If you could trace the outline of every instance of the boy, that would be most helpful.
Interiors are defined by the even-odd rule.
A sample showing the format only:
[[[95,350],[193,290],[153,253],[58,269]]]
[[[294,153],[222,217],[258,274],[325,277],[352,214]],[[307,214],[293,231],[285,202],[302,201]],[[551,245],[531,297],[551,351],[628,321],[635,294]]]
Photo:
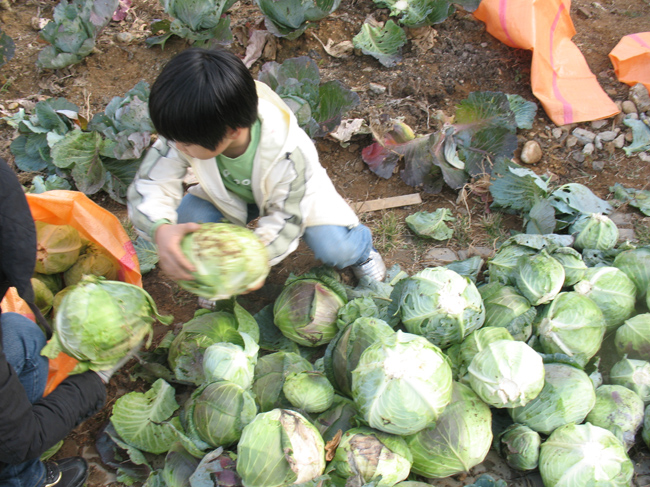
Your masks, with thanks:
[[[152,86],[149,103],[150,117],[160,137],[146,155],[128,192],[129,216],[138,231],[158,245],[160,268],[173,279],[191,280],[193,267],[182,254],[179,243],[184,235],[198,229],[198,222],[217,222],[225,220],[243,226],[260,216],[255,232],[266,245],[271,265],[275,265],[296,249],[302,236],[318,260],[341,269],[351,265],[356,278],[367,276],[380,281],[385,278],[386,267],[379,253],[373,247],[370,229],[360,223],[354,212],[338,193],[321,165],[313,142],[299,126],[292,111],[272,89],[260,82],[256,82],[242,61],[231,52],[189,48],[170,60]],[[190,166],[199,182],[184,196],[183,179]]]

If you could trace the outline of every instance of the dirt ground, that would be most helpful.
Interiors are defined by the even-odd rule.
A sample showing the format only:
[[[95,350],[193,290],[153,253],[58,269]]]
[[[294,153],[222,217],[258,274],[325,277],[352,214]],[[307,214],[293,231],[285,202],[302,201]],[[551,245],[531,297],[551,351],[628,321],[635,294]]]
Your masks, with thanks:
[[[434,28],[426,30],[430,44],[414,42],[419,32],[411,32],[400,63],[388,69],[372,57],[359,54],[337,60],[326,52],[322,43],[352,40],[369,14],[386,21],[388,9],[380,10],[371,0],[347,0],[330,16],[317,23],[296,40],[275,39],[275,49],[270,49],[250,68],[255,78],[264,62],[306,55],[317,61],[323,80],[338,79],[357,92],[362,102],[347,117],[369,119],[380,116],[401,117],[419,135],[431,133],[441,126],[440,115],[453,116],[456,105],[474,91],[501,91],[535,101],[530,84],[531,53],[507,47],[487,33],[484,24],[462,9]],[[43,45],[38,39],[38,19],[50,19],[56,2],[47,0],[1,0],[0,11],[1,28],[16,42],[16,56],[0,70],[0,109],[3,115],[14,113],[22,105],[48,97],[63,97],[79,106],[86,116],[103,110],[114,96],[121,96],[141,80],[152,83],[166,60],[189,46],[186,41],[174,37],[163,47],[147,47],[144,40],[151,36],[150,25],[153,20],[167,18],[158,0],[135,0],[124,21],[110,23],[99,38],[96,51],[79,64],[57,71],[37,69],[35,62]],[[486,202],[475,194],[460,200],[458,192],[445,188],[441,194],[421,194],[423,201],[421,205],[361,214],[362,220],[373,229],[377,245],[389,265],[398,264],[410,274],[429,265],[428,253],[433,247],[461,250],[473,247],[493,247],[497,239],[487,228]],[[528,139],[539,142],[543,153],[541,161],[531,168],[539,174],[552,174],[557,182],[582,182],[604,199],[612,198],[608,188],[615,182],[641,190],[648,184],[648,163],[637,156],[627,157],[621,149],[599,151],[585,158],[575,157],[576,148],[567,147],[565,140],[574,126],[561,126],[561,134],[539,105],[533,129],[519,132],[519,150]],[[647,0],[574,0],[570,9],[577,33],[574,39],[605,92],[616,102],[627,101],[630,88],[616,79],[608,54],[624,35],[647,31],[650,27],[650,5]],[[361,149],[372,142],[370,135],[356,136],[346,148],[330,137],[316,140],[321,160],[341,194],[352,203],[414,193],[397,175],[383,180],[368,170],[361,158]],[[173,314],[177,325],[189,320],[196,309],[196,300],[156,269],[144,276],[144,285],[164,314]],[[441,207],[450,208],[457,219],[456,236],[449,241],[430,244],[415,240],[405,228],[404,218],[416,211],[432,211]],[[124,392],[143,386],[141,382],[131,382],[126,373],[111,380],[108,406],[97,416],[73,431],[59,456],[81,453],[92,456],[94,438],[110,414],[111,403]],[[272,302],[290,273],[300,274],[317,263],[302,243],[298,250],[273,269],[263,289],[242,298],[242,304],[253,312]],[[264,21],[262,14],[251,0],[241,0],[231,8],[231,24],[236,40],[229,48],[243,57],[248,30]],[[508,471],[493,454],[473,474],[485,471],[516,486],[541,485],[539,478]],[[640,443],[630,453],[637,466],[636,486],[650,485],[649,451]],[[637,238],[649,238],[648,221],[632,208],[620,210],[628,213],[627,225]],[[4,123],[0,125],[0,156],[12,162],[9,144],[16,134]],[[126,209],[102,193],[92,198],[126,222]],[[94,469],[88,486],[118,485],[110,475],[100,469]],[[518,217],[503,217],[496,230],[502,235],[522,226]],[[433,485],[463,485],[463,475]],[[620,118],[607,119],[607,127],[626,129],[620,122]],[[34,174],[20,173],[23,182],[28,183]],[[576,125],[589,130],[596,130],[589,122]],[[343,271],[343,279],[352,280],[350,271]]]

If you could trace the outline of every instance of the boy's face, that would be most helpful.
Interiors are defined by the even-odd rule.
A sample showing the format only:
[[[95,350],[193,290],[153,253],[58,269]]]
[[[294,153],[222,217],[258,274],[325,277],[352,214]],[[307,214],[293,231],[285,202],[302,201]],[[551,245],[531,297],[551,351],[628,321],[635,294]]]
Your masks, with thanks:
[[[213,149],[208,149],[199,145],[179,142],[175,142],[175,145],[178,150],[191,157],[202,160],[208,160],[223,154],[227,157],[231,158],[235,158],[243,154],[246,150],[250,141],[250,128],[242,128],[232,129],[228,128],[225,136],[221,142]]]
[[[179,142],[175,142],[175,145],[178,150],[191,157],[202,160],[207,160],[216,157],[224,152],[228,147],[231,141],[227,138],[225,138],[212,150],[198,145]]]

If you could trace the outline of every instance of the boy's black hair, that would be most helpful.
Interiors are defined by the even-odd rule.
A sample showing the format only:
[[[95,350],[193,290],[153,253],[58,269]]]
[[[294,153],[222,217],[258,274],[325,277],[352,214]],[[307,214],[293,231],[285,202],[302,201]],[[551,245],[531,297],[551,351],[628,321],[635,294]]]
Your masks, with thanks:
[[[195,48],[190,48],[181,52],[169,61],[153,84],[150,92],[149,105],[150,116],[158,133],[169,140],[197,145],[213,151],[224,138],[228,128],[234,129],[251,127],[256,120],[258,100],[254,80],[250,72],[240,58],[227,50],[210,50]]]

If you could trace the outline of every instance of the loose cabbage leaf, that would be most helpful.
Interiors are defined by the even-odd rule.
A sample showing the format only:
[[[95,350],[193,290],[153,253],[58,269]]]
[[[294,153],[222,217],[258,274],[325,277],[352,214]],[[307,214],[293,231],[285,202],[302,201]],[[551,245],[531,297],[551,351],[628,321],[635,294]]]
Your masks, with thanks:
[[[633,138],[632,144],[623,148],[628,157],[634,153],[643,151],[650,150],[650,125],[648,125],[649,121],[647,118],[643,120],[638,120],[626,117],[623,121],[624,124],[632,128]]]
[[[108,422],[101,432],[96,441],[95,446],[100,456],[102,463],[117,470],[119,476],[127,476],[133,480],[141,482],[147,479],[152,471],[152,467],[143,452],[132,446],[126,443],[119,437],[112,424]]]
[[[452,216],[451,211],[447,208],[439,208],[434,212],[421,211],[406,217],[407,226],[416,234],[421,237],[431,238],[437,240],[447,240],[451,238],[453,234],[453,230],[446,225],[446,222],[454,222],[456,219]]]
[[[640,190],[632,188],[626,188],[619,183],[615,183],[614,186],[610,187],[610,191],[614,193],[615,198],[634,207],[638,208],[641,212],[647,216],[650,216],[650,191],[646,190]]]
[[[15,44],[12,38],[0,29],[0,67],[13,58],[15,53]]]
[[[361,30],[353,39],[354,48],[361,49],[364,54],[373,56],[383,65],[387,67],[392,67],[402,60],[401,52],[402,48],[406,43],[407,39],[406,34],[403,29],[391,20],[388,20],[383,27],[375,27],[368,23],[364,23]]]
[[[166,452],[177,439],[176,431],[169,421],[172,415],[180,406],[176,401],[174,388],[162,379],[158,379],[146,393],[131,392],[117,399],[114,405],[112,415],[110,420],[119,436],[127,443],[141,450],[157,454]]]

